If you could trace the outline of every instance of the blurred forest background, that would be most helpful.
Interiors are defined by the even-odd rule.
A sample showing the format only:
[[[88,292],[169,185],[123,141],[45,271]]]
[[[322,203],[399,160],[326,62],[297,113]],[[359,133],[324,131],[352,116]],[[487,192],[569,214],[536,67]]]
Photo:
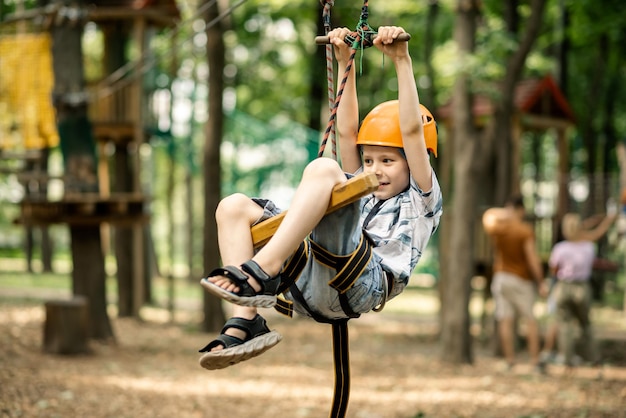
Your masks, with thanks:
[[[212,215],[219,198],[234,191],[271,198],[286,207],[305,164],[316,157],[329,115],[325,47],[314,44],[314,37],[324,34],[323,4],[315,0],[101,1],[3,0],[0,10],[0,202],[0,278],[3,286],[44,285],[38,278],[71,274],[72,293],[103,301],[106,287],[115,282],[118,315],[140,317],[143,305],[165,303],[174,316],[173,299],[181,284],[193,284],[219,262]],[[431,159],[444,190],[444,220],[415,273],[415,285],[438,289],[441,304],[440,325],[443,358],[456,363],[472,362],[469,303],[471,292],[486,288],[476,277],[488,276],[490,249],[478,222],[486,207],[502,204],[511,193],[523,193],[544,260],[558,237],[558,223],[565,212],[574,210],[585,216],[605,212],[608,205],[619,205],[624,186],[623,149],[626,138],[626,105],[624,47],[626,40],[626,5],[620,0],[510,0],[458,1],[374,0],[369,2],[370,26],[395,25],[406,28],[421,100],[433,113],[439,125],[439,157]],[[358,52],[356,63],[362,116],[378,102],[397,97],[393,68],[374,48]],[[599,246],[605,268],[598,270],[597,302],[622,309],[624,285],[624,228],[620,222]],[[140,213],[110,211],[98,218],[87,209],[56,218],[49,211],[67,208],[77,202],[139,204]],[[363,3],[338,1],[331,7],[331,26],[357,27]],[[225,316],[220,302],[204,295],[203,331],[220,330]],[[92,338],[114,338],[104,301],[89,313],[96,326]],[[44,35],[49,56],[27,45],[29,37]],[[43,130],[45,106],[53,106],[57,117],[50,132]],[[44,91],[37,118],[25,101]],[[164,294],[151,294],[154,281],[165,284]],[[30,142],[30,124],[38,124],[35,143]],[[64,202],[53,207],[40,202]]]

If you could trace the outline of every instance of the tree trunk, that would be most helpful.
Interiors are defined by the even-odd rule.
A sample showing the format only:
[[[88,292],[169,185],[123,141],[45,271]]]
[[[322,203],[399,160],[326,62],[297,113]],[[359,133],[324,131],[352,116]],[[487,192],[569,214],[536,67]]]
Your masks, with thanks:
[[[118,317],[133,317],[133,312],[134,291],[133,286],[133,262],[140,262],[134,257],[133,236],[133,229],[130,227],[120,226],[116,226],[114,230],[114,240],[115,254],[117,265],[117,277]],[[130,165],[130,159],[127,147],[124,143],[123,145],[116,145],[114,157],[115,164],[114,173],[114,190],[121,193],[132,191],[132,169]]]
[[[475,198],[478,187],[478,180],[474,169],[478,136],[473,125],[472,98],[470,91],[470,77],[466,74],[460,74],[455,82],[453,101],[453,122],[454,160],[452,215],[446,219],[452,224],[447,230],[450,234],[448,251],[444,255],[446,268],[446,277],[442,277],[442,305],[441,328],[442,360],[453,363],[469,363],[473,361],[471,338],[469,331],[470,320],[469,313],[470,281],[473,274],[474,218]],[[457,4],[457,14],[454,34],[462,59],[471,54],[475,47],[476,22],[479,12],[479,7],[476,1],[467,2],[459,0]]]
[[[484,137],[480,138],[476,130],[472,113],[472,99],[469,75],[461,74],[456,81],[453,98],[454,136],[454,186],[448,258],[455,257],[444,261],[448,267],[443,287],[441,340],[443,348],[442,359],[455,363],[472,362],[471,338],[469,332],[470,319],[468,309],[471,289],[470,281],[474,273],[474,229],[477,219],[475,210],[489,154],[480,146],[494,144],[498,140],[511,138],[514,91],[528,54],[537,36],[541,24],[545,0],[531,0],[531,16],[526,22],[524,34],[517,49],[507,61],[506,72],[500,86],[500,100],[494,104],[495,111]],[[479,13],[479,2],[459,0],[457,4],[457,18],[454,35],[462,57],[475,51],[476,19]],[[502,164],[509,161],[509,155],[498,154]],[[511,16],[510,27],[516,27],[515,18]],[[510,172],[503,181],[510,184]],[[511,0],[511,5],[517,4],[515,0]]]
[[[223,75],[225,60],[225,52],[222,23],[219,21],[207,29],[207,56],[209,68],[209,96],[208,100],[209,118],[206,129],[206,138],[203,161],[204,167],[204,221],[205,219],[203,244],[204,252],[204,271],[209,271],[220,264],[219,250],[217,240],[217,228],[215,220],[215,211],[221,197],[221,179],[220,148],[223,131],[223,113],[222,100],[224,84]],[[221,299],[204,292],[203,306],[204,316],[201,329],[208,332],[218,332],[225,322],[225,315],[222,309]],[[218,2],[214,2],[207,11],[206,22],[211,22],[219,17],[219,9]]]
[[[503,117],[509,118],[509,123],[500,123],[496,125],[495,139],[492,143],[496,148],[496,155],[495,164],[496,164],[495,205],[502,206],[511,193],[512,176],[511,167],[512,158],[516,157],[512,152],[513,147],[511,125],[510,120],[512,112],[512,106],[508,108],[501,107],[495,111],[494,118]],[[507,0],[505,4],[504,18],[507,30],[511,38],[516,39],[519,27],[518,0]],[[508,103],[509,97],[502,97],[503,104]],[[507,90],[511,86],[506,86]]]
[[[435,46],[435,31],[440,9],[439,0],[434,0],[429,2],[428,11],[424,33],[424,40],[423,47],[424,55],[423,60],[426,70],[426,75],[429,81],[429,86],[425,89],[421,88],[420,100],[433,114],[436,121],[438,117],[435,107],[437,93],[435,71],[433,63],[433,53]],[[435,172],[439,173],[442,165],[439,159],[433,159],[431,162]]]
[[[495,104],[493,117],[491,121],[492,128],[487,130],[487,135],[492,135],[485,139],[487,143],[497,144],[498,148],[497,157],[497,165],[496,204],[502,205],[512,192],[514,174],[511,169],[511,157],[513,146],[513,139],[512,135],[513,127],[514,102],[515,88],[520,79],[527,58],[538,35],[542,23],[545,0],[532,0],[531,5],[531,14],[527,21],[517,48],[507,61],[506,72],[499,86],[500,98]],[[516,35],[515,31],[517,27],[517,18],[511,17],[508,26],[512,36]],[[517,0],[510,0],[512,5],[517,5]]]
[[[32,273],[34,269],[32,265],[35,245],[38,243],[35,237],[35,231],[40,231],[40,239],[39,243],[41,250],[42,271],[47,272],[53,272],[52,260],[53,244],[50,236],[48,227],[45,225],[35,227],[27,225],[24,227],[25,235],[25,247],[27,267],[27,271]],[[27,174],[44,175],[48,174],[48,164],[50,152],[50,148],[41,148],[39,157],[33,160],[29,159],[25,160],[25,166],[24,170]],[[47,199],[48,180],[44,178],[36,178],[38,179],[28,181],[23,185],[25,193],[30,199]]]
[[[475,196],[478,188],[477,176],[472,171],[476,138],[470,133],[459,132],[461,129],[455,129],[455,171],[454,175],[455,189],[451,210],[450,241],[448,251],[449,262],[448,267],[448,275],[444,289],[444,297],[445,305],[443,305],[441,339],[443,360],[456,364],[463,363],[472,363],[473,357],[470,330],[469,302],[471,290],[471,279],[474,274],[474,228],[476,200]]]
[[[439,0],[429,1],[428,14],[424,31],[424,42],[423,47],[424,55],[423,59],[425,64],[426,72],[430,84],[425,93],[420,94],[421,98],[421,102],[429,108],[437,120],[437,116],[433,109],[436,102],[437,92],[435,81],[435,69],[433,63],[433,53],[435,46],[435,32],[437,20],[440,9]],[[419,90],[423,92],[424,88]]]
[[[90,123],[87,116],[87,102],[85,92],[81,40],[83,28],[81,22],[56,19],[51,29],[53,65],[55,82],[53,94],[53,99],[57,114],[57,120],[66,173],[78,179],[75,183],[66,185],[66,193],[97,192],[95,145]],[[113,339],[113,333],[106,309],[104,258],[102,252],[100,225],[70,226],[72,258],[74,263],[72,275],[74,294],[86,296],[89,304],[90,337],[103,340]]]
[[[170,317],[174,319],[175,279],[175,244],[176,246],[174,195],[175,191],[176,151],[173,138],[171,138],[168,148],[168,174],[166,180],[166,213],[168,236],[168,249],[169,269],[167,277],[168,291],[167,306],[170,313]]]
[[[566,0],[559,0],[560,27],[559,28],[561,40],[558,46],[557,58],[558,64],[557,70],[558,78],[558,84],[561,91],[566,98],[568,95],[568,82],[567,82],[569,73],[568,69],[568,58],[570,51],[570,37],[569,33],[570,23],[570,15]]]
[[[133,263],[137,261],[137,257],[134,253],[133,238],[133,228],[125,226],[114,226],[113,233],[114,250],[116,263],[118,317],[133,317]],[[128,28],[120,22],[105,23],[102,28],[104,35],[104,54],[103,65],[105,74],[111,74],[128,63],[125,52],[125,46],[129,38]],[[123,142],[115,145],[112,190],[117,193],[127,193],[133,191],[133,173],[130,155],[126,143],[133,138],[124,138]]]
[[[105,341],[114,339],[113,331],[107,313],[104,259],[99,225],[93,226],[70,226],[71,246],[73,261],[72,281],[73,285],[73,294],[87,297],[89,310],[89,337]]]
[[[186,212],[186,252],[188,269],[189,275],[188,279],[195,282],[197,270],[195,262],[194,264],[196,246],[194,245],[195,239],[194,240],[195,230],[194,206],[193,183],[193,174],[191,166],[187,166],[185,174],[185,190],[186,204],[185,208]],[[190,160],[190,165],[192,164]]]

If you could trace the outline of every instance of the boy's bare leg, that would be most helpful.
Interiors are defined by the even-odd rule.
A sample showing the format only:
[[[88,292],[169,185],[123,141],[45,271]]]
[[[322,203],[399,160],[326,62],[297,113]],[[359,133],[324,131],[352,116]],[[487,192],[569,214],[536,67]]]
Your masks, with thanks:
[[[280,226],[272,238],[253,258],[271,277],[279,273],[284,263],[293,252],[322,219],[328,207],[333,188],[337,185],[347,180],[345,174],[337,162],[329,158],[318,158],[309,164],[304,171],[302,179],[295,193],[288,211]]]
[[[248,197],[242,194],[234,194],[222,200],[218,206],[215,217],[217,225],[218,237],[218,243],[222,264],[238,266],[253,257],[254,251],[250,228],[263,214],[263,209]],[[206,279],[229,291],[235,292],[239,289],[232,282],[221,276],[214,276]],[[259,286],[254,279],[250,283],[258,292]]]
[[[237,266],[252,258],[265,271],[272,276],[279,273],[285,261],[303,240],[319,222],[325,214],[334,185],[346,181],[346,176],[335,161],[327,158],[319,158],[308,165],[303,174],[303,178],[295,194],[288,212],[280,226],[270,241],[255,256],[250,231],[251,225],[262,216],[263,209],[246,196],[237,194],[224,199],[216,212],[216,220],[218,228],[218,241],[223,265]],[[257,308],[234,305],[233,316],[252,320],[257,313]],[[236,292],[240,289],[229,280],[221,276],[214,276],[206,279],[231,292]],[[243,339],[246,334],[242,331],[231,327],[226,334]],[[261,289],[256,279],[250,278],[249,283],[256,291]],[[222,345],[212,349],[212,351],[222,350]]]
[[[218,233],[218,243],[223,264],[237,266],[250,259],[253,255],[253,245],[250,230],[251,225],[262,216],[263,209],[244,194],[235,194],[224,199],[220,204],[216,212],[216,218]],[[256,315],[258,309],[251,307],[245,307],[234,305],[233,316],[252,320]],[[228,289],[233,289],[232,283],[219,275],[208,279]],[[246,335],[244,331],[234,328],[229,328],[225,334],[244,339]],[[211,351],[222,350],[223,346],[214,347]]]
[[[328,158],[318,158],[308,165],[292,200],[290,208],[277,231],[265,246],[254,256],[250,227],[262,215],[262,208],[254,220],[242,197],[241,202],[234,201],[219,206],[216,215],[218,226],[218,238],[223,264],[239,265],[250,259],[254,260],[266,273],[273,277],[279,273],[284,263],[297,247],[319,222],[326,212],[334,186],[347,180],[346,176],[336,161]],[[206,279],[226,290],[236,293],[240,289],[229,280],[220,275]],[[259,283],[251,277],[248,282],[256,291],[260,290]],[[240,209],[236,206],[240,203],[246,209]]]

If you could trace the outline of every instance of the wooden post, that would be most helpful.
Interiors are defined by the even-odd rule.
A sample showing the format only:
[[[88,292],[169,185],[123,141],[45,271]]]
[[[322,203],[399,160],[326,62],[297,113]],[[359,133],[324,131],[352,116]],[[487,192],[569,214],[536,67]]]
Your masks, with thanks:
[[[145,299],[144,272],[144,264],[143,260],[144,248],[144,243],[143,226],[139,221],[132,226],[133,252],[137,257],[132,264],[133,284],[133,300],[132,313],[135,318],[140,318],[140,311]]]
[[[46,317],[44,327],[44,332],[43,347],[45,352],[56,354],[80,354],[89,352],[88,342],[89,318],[88,302],[86,297],[80,296],[74,296],[71,300],[65,300],[49,301],[45,303]]]
[[[558,170],[558,191],[556,217],[555,217],[553,225],[553,242],[556,242],[558,238],[559,226],[563,217],[569,209],[569,192],[568,188],[569,182],[569,169],[568,146],[566,132],[566,128],[559,128],[557,132]]]
[[[510,162],[511,166],[511,170],[509,189],[507,196],[520,193],[520,182],[521,172],[520,168],[522,159],[521,154],[521,138],[523,131],[523,127],[519,115],[517,113],[512,116],[511,133],[511,158]]]
[[[139,193],[142,191],[140,176],[141,172],[141,159],[140,150],[141,146],[144,141],[143,98],[143,71],[141,70],[145,62],[146,48],[146,21],[144,17],[139,17],[134,24],[134,36],[139,52],[138,66],[139,70],[136,78],[134,81],[132,101],[134,105],[134,114],[132,115],[134,127],[134,154],[133,191]],[[132,270],[133,278],[133,316],[139,318],[140,311],[145,299],[144,242],[143,225],[137,222],[132,229],[132,237],[133,253],[135,257]]]
[[[619,217],[624,217],[624,211],[626,211],[626,146],[622,143],[618,143],[616,151],[617,151],[619,167],[620,172],[619,175],[619,183],[621,195],[619,208],[622,212]],[[623,306],[623,312],[626,317],[626,285],[624,289]]]

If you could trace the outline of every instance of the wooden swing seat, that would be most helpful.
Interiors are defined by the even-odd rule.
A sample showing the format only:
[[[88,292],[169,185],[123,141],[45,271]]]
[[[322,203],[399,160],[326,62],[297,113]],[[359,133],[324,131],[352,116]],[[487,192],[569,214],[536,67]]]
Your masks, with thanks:
[[[327,214],[350,204],[364,196],[373,192],[378,189],[379,183],[374,173],[361,173],[340,184],[336,185],[333,190],[326,213]],[[268,219],[255,225],[251,228],[251,232],[255,248],[261,247],[271,238],[278,228],[287,212],[286,210],[278,215]]]

